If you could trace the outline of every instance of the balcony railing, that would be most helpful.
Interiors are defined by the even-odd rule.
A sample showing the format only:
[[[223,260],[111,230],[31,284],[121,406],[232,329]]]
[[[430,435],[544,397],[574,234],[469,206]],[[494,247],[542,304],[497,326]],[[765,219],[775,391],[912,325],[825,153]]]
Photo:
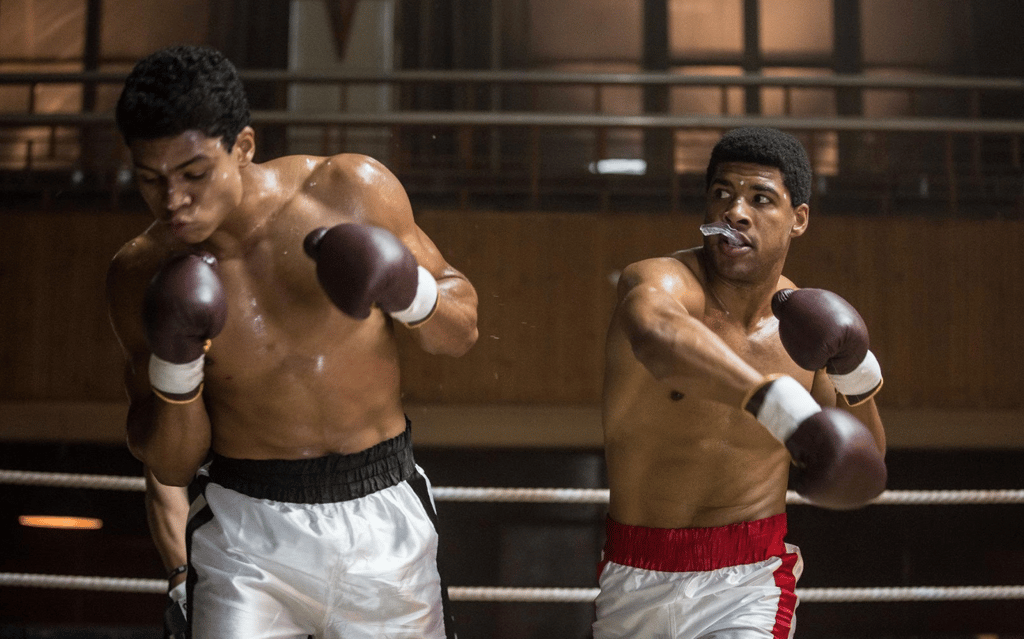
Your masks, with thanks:
[[[997,116],[1024,105],[1024,82],[1017,79],[841,76],[792,77],[601,73],[422,71],[317,74],[251,70],[240,72],[248,89],[268,89],[288,110],[253,110],[253,124],[271,154],[361,152],[380,158],[403,180],[412,197],[445,199],[462,206],[567,206],[675,209],[703,191],[702,170],[711,146],[721,132],[741,125],[767,125],[793,132],[806,143],[817,173],[815,197],[854,202],[868,200],[870,210],[882,210],[899,201],[920,201],[933,210],[956,212],[983,209],[995,215],[1021,215],[1024,208],[1024,175],[1021,153],[1024,119]],[[0,163],[4,189],[89,188],[118,193],[131,188],[130,160],[113,127],[112,106],[125,75],[97,73],[0,73],[0,95],[6,112],[0,113]],[[44,99],[58,92],[96,96],[95,112],[54,108]],[[665,112],[640,113],[644,92],[658,93]],[[762,114],[743,114],[744,93],[755,91],[762,102]]]

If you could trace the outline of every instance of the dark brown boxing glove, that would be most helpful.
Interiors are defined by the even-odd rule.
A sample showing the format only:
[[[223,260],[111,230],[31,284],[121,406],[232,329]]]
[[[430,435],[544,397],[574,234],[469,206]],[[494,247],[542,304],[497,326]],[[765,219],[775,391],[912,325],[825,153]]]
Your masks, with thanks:
[[[806,370],[825,369],[837,390],[852,405],[864,402],[879,391],[883,381],[877,358],[870,352],[867,326],[857,311],[845,299],[827,290],[808,288],[804,289],[786,289],[776,292],[771,301],[773,314],[779,319],[779,334],[783,345],[793,361]]]
[[[832,408],[822,409],[804,388],[793,377],[783,376],[768,380],[754,391],[743,407],[784,444],[791,454],[794,466],[792,477],[794,490],[815,505],[833,509],[854,509],[865,505],[884,491],[888,479],[884,460],[869,430],[857,419],[843,410]]]
[[[368,225],[346,223],[327,228],[319,228],[309,233],[304,240],[304,250],[316,263],[317,278],[330,300],[344,313],[357,319],[366,319],[374,305],[400,321],[411,325],[424,322],[431,315],[437,304],[438,292],[436,281],[426,269],[418,266],[413,255],[401,241],[386,229]]]
[[[227,303],[222,283],[217,272],[217,262],[214,256],[205,252],[175,254],[171,256],[150,282],[145,292],[143,304],[143,322],[148,343],[152,353],[149,366],[150,383],[159,396],[169,401],[188,401],[200,395],[205,354],[209,340],[218,335],[225,325],[227,314]]]

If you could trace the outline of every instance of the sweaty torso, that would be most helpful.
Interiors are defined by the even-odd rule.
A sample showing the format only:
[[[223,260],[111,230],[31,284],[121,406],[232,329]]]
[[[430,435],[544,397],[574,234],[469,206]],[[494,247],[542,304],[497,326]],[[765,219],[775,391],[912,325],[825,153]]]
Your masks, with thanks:
[[[608,480],[611,491],[610,516],[620,523],[659,528],[712,527],[762,518],[784,512],[790,457],[787,450],[744,410],[702,397],[709,380],[690,380],[684,388],[672,388],[657,379],[637,360],[622,327],[613,322],[606,348],[606,364],[604,422]],[[810,389],[813,373],[798,368],[787,355],[778,337],[777,321],[769,316],[751,328],[735,321],[707,294],[702,308],[688,310],[714,332],[738,355],[763,374],[790,374]],[[692,252],[675,256],[682,274],[699,279],[699,267]]]
[[[366,221],[341,206],[328,206],[316,193],[317,187],[341,190],[343,202],[345,183],[326,184],[329,173],[309,158],[289,157],[265,163],[264,183],[242,202],[243,214],[262,220],[242,242],[214,249],[228,301],[227,322],[222,332],[213,340],[206,359],[204,398],[212,429],[212,450],[227,457],[257,459],[293,459],[362,450],[402,432],[405,424],[400,401],[398,356],[390,321],[377,309],[364,321],[345,316],[331,304],[316,280],[314,263],[303,251],[304,236],[314,228],[350,221]],[[156,253],[165,253],[173,247],[159,227],[150,228]]]

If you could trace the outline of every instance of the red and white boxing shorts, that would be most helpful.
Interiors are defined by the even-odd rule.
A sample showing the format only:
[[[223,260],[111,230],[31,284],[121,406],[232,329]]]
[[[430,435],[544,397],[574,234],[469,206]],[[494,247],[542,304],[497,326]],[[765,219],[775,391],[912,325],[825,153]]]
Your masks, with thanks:
[[[599,580],[600,593],[596,601],[595,639],[630,637],[654,637],[736,639],[781,639],[791,637],[795,626],[795,585],[803,568],[799,549],[783,542],[787,529],[785,513],[759,520],[712,528],[660,529],[623,525],[608,518],[606,542]]]
[[[436,515],[428,481],[413,460],[409,428],[401,435],[354,455],[332,455],[308,460],[238,460],[215,456],[192,484],[193,499],[187,529],[189,626],[193,639],[307,639],[376,639],[380,637],[411,639],[442,639],[452,635],[447,613],[447,597],[437,569]]]

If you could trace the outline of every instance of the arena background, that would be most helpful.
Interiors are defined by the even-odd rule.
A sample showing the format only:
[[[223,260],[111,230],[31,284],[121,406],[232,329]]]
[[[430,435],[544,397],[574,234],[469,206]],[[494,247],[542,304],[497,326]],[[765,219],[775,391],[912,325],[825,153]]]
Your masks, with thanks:
[[[124,447],[121,355],[107,318],[102,281],[111,255],[151,221],[133,188],[126,154],[109,117],[122,77],[138,57],[176,41],[209,44],[224,50],[242,70],[256,115],[259,154],[361,152],[379,158],[406,184],[420,225],[480,292],[480,341],[460,360],[425,356],[403,337],[403,386],[420,462],[439,486],[604,487],[599,408],[604,340],[617,274],[628,262],[699,243],[703,165],[717,135],[734,125],[759,122],[794,131],[810,149],[816,172],[810,231],[794,243],[786,273],[800,285],[830,288],[850,300],[864,316],[887,381],[877,401],[888,429],[890,489],[1023,489],[1024,271],[1024,186],[1020,138],[1024,131],[1024,41],[1017,32],[1024,6],[1009,0],[421,0],[180,0],[3,0],[0,4],[0,376],[0,468],[137,476],[142,468]],[[872,506],[849,514],[792,506],[790,540],[802,547],[807,565],[800,587],[1013,585],[1024,582],[1024,505]],[[4,485],[0,489],[0,572],[160,578],[162,570],[147,533],[141,494]],[[604,507],[592,505],[440,504],[444,559],[451,585],[593,587],[603,531]],[[802,604],[798,612],[799,637],[1024,637],[1020,601],[988,601]],[[0,586],[0,637],[158,637],[161,596]],[[593,611],[590,604],[455,602],[461,638],[587,638]],[[100,531],[54,531],[20,527],[17,516],[40,508],[100,516]]]

